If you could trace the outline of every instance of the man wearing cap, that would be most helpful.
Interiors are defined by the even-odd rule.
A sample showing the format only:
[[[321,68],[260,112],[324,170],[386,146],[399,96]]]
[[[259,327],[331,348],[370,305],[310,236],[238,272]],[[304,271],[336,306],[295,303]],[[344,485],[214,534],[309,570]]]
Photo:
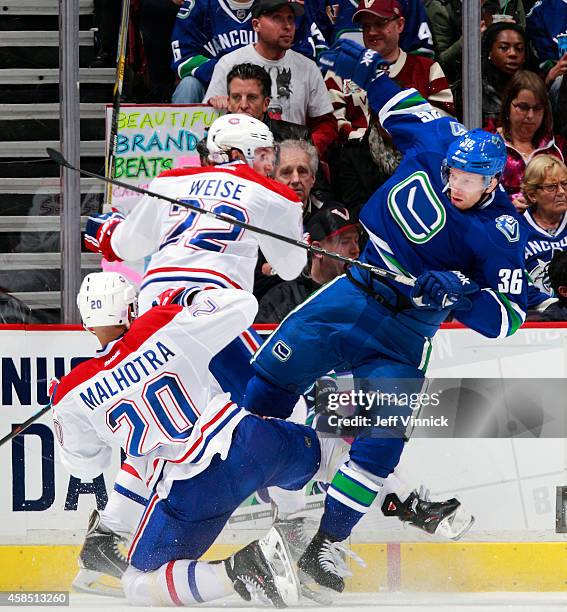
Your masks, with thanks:
[[[394,79],[403,87],[413,87],[433,105],[454,116],[455,111],[452,94],[447,80],[439,64],[431,59],[423,56],[408,54],[400,47],[400,37],[405,28],[406,22],[400,3],[396,0],[360,0],[357,11],[353,14],[353,22],[361,27],[365,47],[378,52],[385,61],[389,62],[389,76]],[[330,70],[325,76],[325,83],[330,93],[335,115],[338,121],[340,140],[362,139],[369,125],[369,111],[366,92],[349,79],[342,79]]]
[[[357,9],[357,2],[353,0],[333,0],[324,7],[326,0],[310,0],[310,13],[318,24],[322,32],[329,44],[333,44],[338,40],[344,38],[352,40],[362,44],[362,33],[359,24],[353,22],[353,16]],[[399,0],[402,13],[406,19],[405,27],[400,37],[400,46],[404,51],[434,58],[433,40],[423,0]]]
[[[256,318],[256,323],[280,323],[287,314],[323,285],[345,272],[345,263],[323,255],[312,254],[309,264],[297,279],[281,283],[266,293],[260,302],[259,312]],[[347,209],[335,203],[331,207],[323,209],[316,213],[307,224],[308,238],[312,245],[352,259],[358,258],[360,252],[359,245],[360,232],[357,224],[351,217]]]
[[[233,66],[246,62],[262,66],[270,75],[272,82],[269,110],[275,116],[288,121],[306,126],[310,129],[313,141],[321,155],[335,139],[337,134],[336,121],[332,113],[332,106],[322,77],[315,63],[291,49],[296,33],[296,16],[304,13],[302,3],[286,0],[254,0],[252,7],[252,26],[257,36],[257,42],[245,46],[225,55],[217,62],[208,88],[203,100],[217,108],[227,108],[227,76]]]
[[[257,36],[252,27],[251,0],[185,0],[179,10],[171,38],[173,59],[172,68],[181,80],[173,95],[173,103],[201,103],[216,64],[221,57],[248,44],[256,42]],[[296,22],[297,32],[293,46],[294,50],[309,57],[315,58],[316,54],[327,47],[321,32],[307,15],[298,15]]]

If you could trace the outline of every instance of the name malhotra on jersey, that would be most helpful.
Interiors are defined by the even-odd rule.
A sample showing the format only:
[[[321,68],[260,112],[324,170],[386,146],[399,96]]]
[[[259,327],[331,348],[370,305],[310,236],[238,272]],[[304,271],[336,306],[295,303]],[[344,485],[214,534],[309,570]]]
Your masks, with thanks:
[[[160,341],[156,341],[153,349],[147,349],[136,356],[130,358],[112,370],[107,372],[98,374],[95,381],[79,394],[80,398],[87,407],[93,410],[111,398],[117,395],[156,371],[175,356],[174,352]],[[108,365],[112,358],[103,364]]]

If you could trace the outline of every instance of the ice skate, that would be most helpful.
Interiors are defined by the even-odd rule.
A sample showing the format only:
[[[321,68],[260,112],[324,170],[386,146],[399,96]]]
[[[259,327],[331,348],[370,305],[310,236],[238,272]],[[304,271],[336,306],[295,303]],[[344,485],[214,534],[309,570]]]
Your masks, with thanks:
[[[273,528],[264,539],[253,542],[233,555],[224,562],[228,576],[232,580],[236,592],[246,601],[251,601],[253,597],[264,603],[271,603],[277,608],[284,608],[290,605],[296,605],[299,600],[299,583],[288,548],[278,532]]]
[[[78,591],[120,597],[124,597],[120,579],[128,565],[127,556],[128,540],[126,536],[115,533],[101,525],[99,513],[94,509],[89,519],[89,523],[86,537],[78,559],[80,569],[72,584],[73,588]]]
[[[391,493],[386,496],[382,505],[382,511],[385,516],[397,516],[401,521],[406,522],[430,534],[436,534],[450,539],[457,540],[474,524],[474,517],[463,509],[460,502],[455,498],[439,502],[430,501],[427,493],[413,491],[403,503],[395,493]]]
[[[365,566],[363,561],[343,544],[339,542],[334,542],[325,534],[319,531],[312,540],[298,562],[298,568],[310,576],[321,586],[341,593],[345,588],[344,578],[353,574],[347,566],[345,560],[347,556],[354,558],[360,565]]]
[[[296,517],[278,518],[274,521],[273,527],[280,535],[289,548],[290,554],[293,562],[297,563],[302,554],[303,554],[317,529],[317,522],[313,519],[302,516],[294,516]],[[326,593],[312,589],[313,579],[304,572],[299,570],[298,575],[300,586],[301,595],[306,598],[312,600],[321,605],[330,605],[333,601]]]

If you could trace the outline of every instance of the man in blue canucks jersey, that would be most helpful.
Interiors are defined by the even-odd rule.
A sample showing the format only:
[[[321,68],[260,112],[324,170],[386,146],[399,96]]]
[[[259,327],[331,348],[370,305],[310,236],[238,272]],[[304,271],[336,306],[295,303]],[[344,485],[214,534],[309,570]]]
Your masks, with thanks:
[[[321,61],[340,76],[349,77],[368,92],[368,102],[404,157],[394,175],[374,194],[362,210],[360,219],[370,237],[361,260],[416,280],[413,287],[379,279],[355,267],[327,285],[289,315],[252,360],[257,374],[248,385],[244,402],[247,409],[258,414],[286,417],[282,409],[318,377],[332,370],[352,371],[356,380],[380,380],[380,391],[420,392],[431,349],[431,339],[450,311],[462,322],[487,337],[501,338],[513,334],[524,321],[527,297],[522,245],[517,214],[498,182],[506,160],[506,149],[501,137],[479,130],[468,131],[454,119],[442,116],[413,89],[401,90],[386,74],[381,56],[349,40],[339,42],[331,52],[322,55]],[[341,592],[345,586],[340,570],[325,561],[325,552],[337,541],[344,540],[371,505],[386,478],[397,465],[404,445],[403,432],[394,427],[375,427],[358,435],[352,444],[349,460],[338,470],[328,490],[320,528],[298,565],[321,584]]]
[[[186,0],[178,13],[172,36],[172,47],[173,55],[172,68],[182,80],[173,95],[173,103],[201,103],[218,59],[223,56],[237,49],[256,42],[257,36],[252,27],[252,10],[253,2],[249,0]],[[296,33],[293,49],[314,60],[319,52],[327,48],[327,44],[317,26],[303,10],[302,3],[290,2],[283,0],[273,5],[290,5],[296,14]]]
[[[542,69],[547,72],[557,61],[559,56],[557,44],[557,35],[567,34],[567,6],[563,0],[538,0],[526,16],[526,32],[537,54]]]
[[[328,43],[332,44],[341,38],[346,38],[362,43],[362,33],[359,26],[353,23],[353,16],[358,7],[358,2],[354,0],[312,0],[306,3],[306,12],[311,20],[318,24]],[[405,26],[400,38],[400,47],[405,51],[430,56],[434,55],[432,35],[429,26],[426,13],[421,0],[399,0],[402,12],[405,19]],[[373,2],[367,1],[367,7],[371,6]]]

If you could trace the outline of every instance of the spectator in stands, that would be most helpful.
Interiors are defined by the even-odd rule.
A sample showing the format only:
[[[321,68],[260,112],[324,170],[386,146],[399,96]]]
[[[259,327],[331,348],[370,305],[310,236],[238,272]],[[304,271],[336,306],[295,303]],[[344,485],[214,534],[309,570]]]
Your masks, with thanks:
[[[562,0],[545,0],[545,2],[537,2],[528,14],[526,21],[526,30],[528,37],[532,44],[538,60],[540,69],[546,76],[546,82],[548,86],[567,71],[567,54],[560,54],[557,43],[557,35],[567,34],[567,4]]]
[[[554,294],[548,276],[548,265],[554,252],[558,250],[565,250],[567,238],[567,166],[555,156],[543,154],[532,159],[526,169],[523,186],[525,197],[530,206],[521,218],[520,230],[525,241],[525,260],[526,268],[536,288],[548,298]],[[530,298],[530,307],[535,302]]]
[[[546,308],[539,316],[539,321],[567,321],[567,251],[555,251],[548,268],[549,283],[557,299],[557,301]]]
[[[253,11],[250,0],[232,0],[228,2],[221,0],[187,0],[179,12],[172,35],[173,67],[181,80],[173,95],[173,103],[200,103],[210,82],[216,65],[220,58],[257,40],[257,34],[253,25]],[[295,40],[292,35],[293,49],[297,52],[314,59],[319,51],[328,47],[316,25],[303,14],[302,2],[280,0],[279,5],[289,5],[296,16]]]
[[[175,80],[175,74],[171,68],[171,36],[178,11],[184,0],[140,0],[139,23],[140,34],[142,39],[147,67],[148,86],[149,90],[141,102],[148,103],[165,103],[170,101]]]
[[[227,106],[229,112],[241,112],[252,116],[266,123],[272,132],[275,141],[291,140],[312,141],[307,126],[301,125],[273,117],[268,111],[269,107],[271,87],[271,78],[264,68],[255,64],[243,63],[233,67],[227,76],[227,85],[228,97]],[[332,196],[324,161],[318,168],[312,192],[317,194],[318,199],[329,200]]]
[[[567,34],[567,4],[562,0],[547,0],[543,3],[538,1],[530,11],[527,18],[527,33],[535,51],[541,72],[544,76],[546,85],[549,90],[552,106],[557,123],[557,131],[567,136],[567,81],[563,78],[567,70],[567,49],[565,45],[559,46],[560,36],[564,42]]]
[[[278,181],[292,188],[303,202],[303,216],[304,224],[307,224],[311,216],[324,206],[323,202],[313,196],[312,191],[315,181],[318,164],[318,158],[317,151],[313,145],[304,140],[287,140],[280,143],[275,169],[274,178]]]
[[[497,22],[488,27],[484,33],[482,40],[482,113],[483,128],[493,132],[499,125],[502,94],[511,78],[517,71],[523,69],[526,63],[526,38],[524,30],[519,25],[509,22]],[[453,83],[453,92],[457,108],[457,116],[462,117],[462,81],[458,80]]]
[[[363,44],[361,27],[359,23],[353,21],[353,16],[357,9],[356,3],[351,0],[334,0],[330,3],[323,0],[311,0],[305,4],[309,5],[314,12],[314,19],[319,25],[328,42],[332,44],[341,38],[347,38]],[[400,47],[406,52],[432,57],[434,54],[432,37],[427,17],[422,0],[398,0],[403,14],[406,19],[405,26],[400,36]],[[367,3],[370,8],[373,3],[369,0]]]
[[[416,55],[409,55],[400,48],[400,36],[405,26],[405,19],[398,0],[374,0],[370,3],[366,0],[361,0],[352,20],[361,25],[363,36],[363,46],[376,51],[389,63],[389,74],[403,87],[414,87],[433,105],[450,114],[455,114],[452,94],[447,80],[439,64],[431,59]],[[369,125],[369,110],[365,92],[351,81],[342,79],[330,70],[325,76],[325,83],[330,93],[335,116],[338,122],[340,140],[345,141],[349,139],[362,139]]]
[[[454,83],[461,80],[463,43],[462,32],[462,0],[429,0],[425,2],[425,7],[433,35],[434,48],[436,57],[450,82]],[[527,24],[522,0],[511,0],[502,7],[499,0],[481,1],[483,6],[481,22],[479,26],[482,34],[492,22],[492,14],[507,14],[517,23],[523,27]]]
[[[225,55],[217,62],[204,101],[210,103],[217,108],[227,108],[226,79],[229,72],[234,65],[249,62],[264,67],[272,79],[272,94],[270,98],[269,110],[276,116],[285,120],[307,126],[320,155],[336,140],[337,134],[336,120],[332,113],[332,107],[321,75],[315,63],[291,49],[295,33],[295,12],[300,11],[301,5],[285,0],[254,0],[252,7],[252,25],[258,37],[257,42],[243,47]]]
[[[297,279],[280,283],[265,294],[261,300],[256,322],[261,323],[279,323],[297,306],[303,302],[309,295],[331,280],[344,273],[346,264],[320,254],[311,254],[307,267]],[[336,204],[321,210],[311,217],[307,225],[309,241],[312,245],[343,256],[355,259],[359,256],[359,242],[360,232],[357,224],[352,220],[347,209]]]
[[[308,224],[311,217],[321,209],[327,206],[326,202],[321,201],[312,194],[315,183],[318,164],[318,156],[315,147],[309,142],[302,140],[286,140],[279,144],[275,165],[274,178],[278,181],[292,188],[301,200],[303,204],[303,217],[304,225]],[[256,271],[254,289],[254,295],[259,299],[271,288],[283,281],[273,273],[272,269],[260,252]]]
[[[89,65],[90,68],[99,68],[112,67],[116,66],[116,60],[122,8],[122,0],[94,0],[94,24],[98,31],[97,37],[98,43],[97,55],[93,61]]]
[[[544,82],[536,73],[521,70],[517,72],[511,79],[503,96],[500,120],[501,126],[498,130],[506,142],[508,156],[501,183],[508,193],[520,213],[529,205],[522,193],[522,184],[527,164],[537,155],[548,154],[564,160],[565,141],[561,136],[553,137],[552,111]]]
[[[272,132],[275,141],[280,142],[287,139],[300,139],[307,140],[310,132],[306,126],[272,117],[269,112],[270,97],[272,85],[271,77],[263,67],[249,63],[243,63],[233,66],[227,76],[227,110],[231,113],[242,113],[247,114],[266,123]]]

